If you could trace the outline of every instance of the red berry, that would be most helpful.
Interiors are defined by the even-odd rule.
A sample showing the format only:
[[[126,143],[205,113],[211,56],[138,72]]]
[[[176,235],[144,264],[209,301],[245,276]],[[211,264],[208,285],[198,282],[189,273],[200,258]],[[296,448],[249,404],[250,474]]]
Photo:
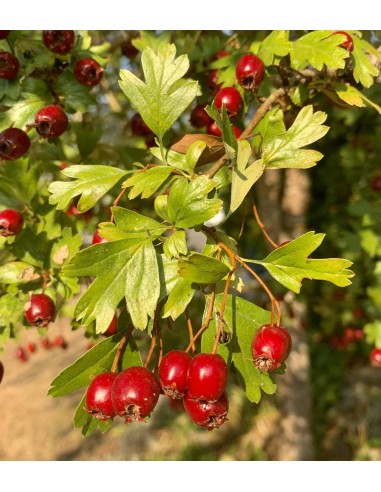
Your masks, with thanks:
[[[353,50],[353,40],[351,36],[346,32],[344,31],[336,31],[332,34],[339,34],[344,35],[346,39],[345,38],[344,42],[339,45],[340,46],[347,50],[350,54]]]
[[[112,386],[118,374],[111,372],[106,372],[98,375],[91,381],[86,394],[86,411],[91,414],[96,418],[100,420],[105,420],[112,419],[116,414],[112,401]]]
[[[0,235],[6,237],[10,236],[15,235],[21,231],[23,223],[23,215],[19,212],[13,209],[5,209],[0,214]]]
[[[63,348],[61,349],[66,349],[67,347],[67,343],[65,339],[62,335],[57,335],[53,340],[52,345],[55,346]]]
[[[222,133],[218,127],[215,122],[212,122],[208,127],[208,134],[210,134],[218,137],[222,137]],[[239,138],[242,133],[241,129],[235,125],[233,125],[233,131],[237,139],[238,138]]]
[[[91,58],[86,58],[78,61],[75,66],[74,71],[74,75],[78,82],[84,85],[89,87],[93,87],[98,84],[101,80],[103,75],[103,69],[99,63],[95,60]]]
[[[52,344],[48,338],[49,337],[43,337],[40,342],[41,346],[44,348],[48,350],[52,348],[53,345]]]
[[[4,367],[1,361],[0,362],[0,383],[1,383],[3,378],[4,372]]]
[[[237,80],[240,86],[247,90],[252,91],[259,87],[264,77],[265,73],[265,68],[264,64],[260,58],[253,54],[247,54],[240,58],[236,65],[236,74]]]
[[[156,405],[160,394],[160,386],[156,378],[147,368],[143,367],[133,366],[121,372],[116,378],[112,388],[112,399],[115,410],[118,415],[125,419],[125,423],[137,421],[141,421],[150,414]]]
[[[381,191],[381,176],[373,176],[371,180],[371,186],[372,190],[378,192],[376,191]]]
[[[30,148],[30,141],[28,136],[23,130],[16,128],[9,128],[0,133],[0,159],[9,160],[16,160],[23,156]]]
[[[370,353],[370,364],[372,367],[381,368],[381,348],[374,348]]]
[[[61,107],[54,105],[50,105],[41,109],[37,114],[35,118],[36,131],[44,138],[54,138],[58,137],[63,134],[66,130],[68,126],[68,118],[66,114]]]
[[[160,385],[164,394],[173,399],[181,399],[187,391],[188,370],[191,357],[188,353],[178,350],[172,350],[165,355],[162,359],[159,368],[159,373],[158,373]]]
[[[272,371],[278,368],[283,363],[290,353],[292,344],[291,338],[286,329],[281,326],[266,324],[259,329],[253,339],[252,344],[252,353],[255,367],[261,371]]]
[[[22,347],[17,347],[15,350],[15,355],[20,361],[25,362],[28,360],[28,357],[25,351]]]
[[[31,353],[37,352],[36,351],[37,348],[35,343],[30,342],[30,343],[27,344],[27,350]]]
[[[228,368],[222,356],[218,354],[201,353],[194,356],[189,365],[188,380],[188,392],[193,399],[201,400],[214,401],[218,400],[224,391],[227,383],[228,373]]]
[[[139,113],[135,113],[133,117],[131,119],[131,130],[133,135],[138,136],[149,136],[152,132],[150,128],[148,127]]]
[[[242,106],[242,99],[240,94],[236,88],[232,87],[226,87],[219,90],[216,95],[214,101],[215,105],[218,110],[221,110],[223,104],[224,104],[230,118],[233,118],[241,110]]]
[[[218,82],[218,70],[212,70],[208,75],[206,81],[207,89],[210,94],[214,94],[221,88],[222,84]]]
[[[96,244],[108,242],[107,240],[101,237],[98,230],[96,230],[93,235],[92,242],[92,244]]]
[[[79,211],[76,204],[74,203],[72,203],[68,208],[66,211],[66,215],[69,216],[79,216],[85,220],[88,221],[92,218],[93,214],[94,213],[90,210],[87,210],[89,211],[83,213]]]
[[[10,30],[0,30],[0,39],[4,39],[7,38],[10,32]]]
[[[212,60],[213,61],[215,61],[219,59],[229,55],[229,53],[225,50],[221,50],[219,51],[213,55]]]
[[[107,329],[103,334],[103,335],[107,337],[112,336],[118,333],[118,316],[115,314]]]
[[[69,52],[73,47],[75,38],[75,34],[73,30],[44,30],[43,33],[43,41],[45,45],[48,49],[54,53],[61,54],[65,54]]]
[[[0,51],[0,78],[8,80],[12,80],[18,75],[19,69],[19,61],[12,53],[4,51]]]
[[[145,138],[145,143],[147,148],[155,147],[157,145],[155,140],[155,136],[152,132],[150,135]]]
[[[206,427],[210,430],[219,427],[227,421],[227,416],[229,405],[226,393],[223,393],[217,401],[213,402],[194,400],[188,393],[183,400],[185,410],[189,417],[199,426]]]
[[[54,317],[55,311],[55,304],[51,298],[45,294],[33,294],[27,302],[24,307],[24,313],[27,320],[31,325],[38,327],[46,327]]]
[[[202,105],[197,105],[192,111],[190,117],[190,121],[191,125],[195,128],[201,128],[209,125],[213,123],[213,120],[208,114],[205,110],[205,105],[200,104]]]
[[[139,52],[139,50],[132,44],[131,40],[127,40],[121,44],[121,50],[123,55],[130,59],[134,59],[137,55]]]

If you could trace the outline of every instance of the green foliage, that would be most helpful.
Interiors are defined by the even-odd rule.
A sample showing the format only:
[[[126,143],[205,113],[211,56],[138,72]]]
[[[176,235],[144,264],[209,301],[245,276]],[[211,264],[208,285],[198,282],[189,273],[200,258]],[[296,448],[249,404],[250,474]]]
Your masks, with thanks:
[[[259,46],[258,52],[254,51],[263,62],[266,66],[273,65],[279,65],[281,59],[290,53],[292,47],[292,43],[288,40],[288,31],[280,30],[274,30],[263,40]]]

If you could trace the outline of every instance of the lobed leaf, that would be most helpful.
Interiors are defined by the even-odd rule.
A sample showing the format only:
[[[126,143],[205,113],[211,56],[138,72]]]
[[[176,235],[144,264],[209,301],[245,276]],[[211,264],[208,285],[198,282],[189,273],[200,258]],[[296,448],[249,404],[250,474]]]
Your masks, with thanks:
[[[192,253],[189,257],[180,259],[178,263],[179,267],[179,275],[183,278],[192,283],[203,284],[209,284],[216,283],[228,274],[230,270],[228,266],[216,259],[199,253]]]

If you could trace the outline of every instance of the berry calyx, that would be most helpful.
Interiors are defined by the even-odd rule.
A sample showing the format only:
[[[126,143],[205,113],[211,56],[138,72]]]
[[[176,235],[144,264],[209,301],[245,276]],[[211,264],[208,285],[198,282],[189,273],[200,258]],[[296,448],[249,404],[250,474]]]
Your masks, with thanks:
[[[164,394],[172,399],[179,399],[183,398],[187,391],[188,370],[191,359],[191,356],[186,352],[178,350],[173,350],[164,355],[161,361],[158,374],[160,385]]]
[[[30,148],[30,141],[28,136],[23,130],[16,128],[9,128],[0,133],[0,159],[9,160],[16,160],[23,156]]]
[[[50,105],[41,109],[37,114],[35,118],[35,122],[36,130],[43,138],[56,138],[63,134],[66,130],[68,126],[68,118],[66,114],[61,107],[54,105]]]
[[[112,387],[118,374],[111,372],[106,372],[98,375],[91,381],[86,394],[86,411],[96,418],[103,421],[113,418],[116,414],[112,401]]]
[[[189,364],[188,379],[188,392],[191,398],[198,400],[216,401],[220,398],[226,387],[228,375],[228,368],[222,356],[218,354],[200,353],[193,357]]]
[[[0,30],[0,40],[2,39],[6,39],[8,36],[10,32],[10,30]]]
[[[155,377],[147,368],[138,366],[133,366],[121,372],[115,380],[112,389],[112,400],[116,413],[120,416],[125,419],[125,423],[130,423],[136,421],[143,421],[152,411],[156,405],[160,394],[160,387],[159,383]]]
[[[339,45],[340,46],[347,50],[350,53],[352,53],[354,44],[353,45],[353,40],[352,38],[347,32],[343,31],[335,31],[332,35],[339,34],[346,36],[344,42]]]
[[[252,354],[255,367],[261,371],[271,372],[278,368],[285,360],[288,356],[291,350],[292,343],[290,335],[284,327],[270,324],[263,325],[265,326],[260,327],[253,339],[252,344]]]
[[[0,236],[6,237],[15,235],[21,231],[23,223],[23,215],[19,212],[13,209],[5,209],[0,214]]]
[[[130,59],[134,59],[137,55],[139,52],[139,50],[132,44],[131,40],[127,40],[121,44],[121,50],[123,55]]]
[[[209,125],[213,123],[213,120],[208,114],[205,110],[205,105],[201,104],[202,105],[197,105],[192,111],[190,117],[190,121],[191,125],[195,128],[201,128]]]
[[[7,80],[11,80],[15,78],[18,74],[19,70],[19,61],[12,53],[4,51],[0,51],[0,78]]]
[[[103,335],[107,337],[112,336],[118,333],[118,316],[115,314],[112,319],[107,329],[103,334]]]
[[[227,415],[229,407],[228,399],[225,392],[217,401],[213,402],[194,400],[188,393],[185,397],[183,402],[185,411],[194,423],[202,427],[206,427],[210,430],[219,427],[227,421]]]
[[[147,136],[151,135],[152,132],[150,128],[148,127],[139,113],[135,113],[130,122],[132,134],[136,136]]]
[[[73,72],[75,77],[81,84],[89,87],[93,87],[98,84],[101,80],[103,75],[103,69],[99,63],[95,60],[91,58],[86,58],[79,60],[76,64]]]
[[[372,367],[381,368],[381,348],[375,348],[370,352],[369,361],[370,359],[370,364]]]
[[[215,122],[212,122],[208,127],[207,132],[209,133],[207,134],[213,135],[218,137],[222,137],[222,133],[220,129],[218,127]],[[236,138],[239,138],[242,133],[241,129],[235,125],[232,126],[233,132]]]
[[[98,230],[96,230],[93,235],[92,242],[92,244],[96,244],[108,242],[107,240],[101,237]]]
[[[24,307],[24,313],[27,320],[31,325],[38,327],[46,327],[54,317],[55,311],[55,304],[51,298],[45,294],[33,294],[30,299],[26,303]]]
[[[236,65],[236,77],[239,84],[242,87],[246,90],[253,91],[258,88],[262,81],[264,77],[265,73],[265,68],[264,64],[260,58],[253,54],[247,54],[240,58]]]
[[[221,110],[223,104],[224,104],[228,114],[230,118],[235,117],[242,107],[242,99],[240,94],[238,90],[233,87],[224,87],[218,91],[215,97],[214,102],[217,109]]]
[[[65,54],[69,52],[73,47],[75,38],[75,34],[73,30],[44,30],[43,33],[43,41],[45,45],[48,49],[54,53],[59,54]]]

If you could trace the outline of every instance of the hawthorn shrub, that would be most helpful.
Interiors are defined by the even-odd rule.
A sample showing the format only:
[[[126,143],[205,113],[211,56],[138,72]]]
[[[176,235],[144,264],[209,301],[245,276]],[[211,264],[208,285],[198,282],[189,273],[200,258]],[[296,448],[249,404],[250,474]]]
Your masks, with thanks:
[[[117,414],[129,422],[146,419],[154,409],[161,392],[172,398],[184,399],[185,410],[197,425],[211,429],[226,423],[228,411],[228,374],[234,372],[249,401],[259,403],[262,393],[273,394],[277,389],[272,375],[284,373],[293,342],[282,322],[281,306],[273,291],[273,282],[298,295],[304,279],[325,281],[336,290],[349,286],[354,275],[350,268],[354,259],[314,257],[326,234],[310,231],[280,245],[272,240],[260,219],[253,193],[267,169],[313,168],[324,156],[316,147],[329,138],[331,108],[352,108],[357,116],[367,106],[378,116],[381,109],[367,93],[379,76],[380,54],[360,31],[236,32],[233,37],[220,32],[193,32],[51,31],[11,31],[0,39],[0,234],[1,256],[0,341],[3,345],[26,329],[36,329],[45,337],[51,321],[75,302],[72,325],[94,341],[94,346],[52,381],[49,395],[59,398],[81,388],[85,391],[73,419],[84,435],[109,428]],[[243,257],[240,244],[249,241],[244,225],[254,220],[271,252],[264,257]],[[367,326],[368,350],[381,347],[381,328],[373,310]],[[249,275],[268,298],[267,306],[246,299],[244,287]],[[373,248],[373,260],[380,254],[368,222],[364,249]],[[229,222],[239,216],[243,226],[235,238],[229,235]],[[371,171],[368,178],[379,193],[380,176]],[[367,291],[370,298],[375,299],[380,287],[374,281]],[[192,234],[202,238],[198,251],[189,239]],[[176,350],[171,369],[166,355]],[[328,216],[327,233],[337,220]],[[350,210],[355,216],[360,213],[361,205]]]

